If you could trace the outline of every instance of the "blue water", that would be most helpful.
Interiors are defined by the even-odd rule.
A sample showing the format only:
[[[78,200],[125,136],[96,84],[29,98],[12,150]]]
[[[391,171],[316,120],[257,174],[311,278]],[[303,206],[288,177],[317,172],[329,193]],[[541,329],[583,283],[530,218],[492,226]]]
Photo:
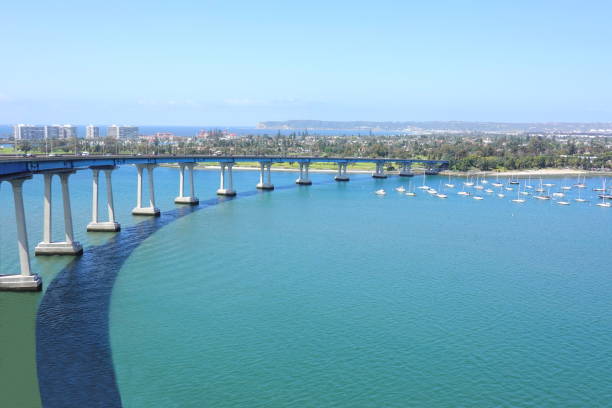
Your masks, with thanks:
[[[565,207],[528,198],[522,206],[511,202],[512,191],[503,199],[488,195],[480,202],[451,193],[445,201],[417,191],[417,198],[393,192],[393,187],[409,184],[406,179],[373,180],[368,175],[352,175],[350,183],[334,183],[328,174],[313,174],[314,186],[294,186],[295,173],[273,173],[276,192],[254,192],[257,172],[236,172],[237,200],[214,200],[218,173],[200,170],[195,177],[201,207],[175,209],[177,173],[175,169],[156,169],[158,206],[164,211],[161,218],[144,220],[127,215],[134,204],[135,169],[126,167],[116,171],[117,213],[125,230],[111,239],[82,231],[89,218],[90,173],[79,173],[72,181],[78,238],[89,247],[85,256],[58,274],[63,264],[55,259],[34,259],[34,265],[49,286],[38,310],[38,373],[44,406],[68,406],[63,402],[89,399],[89,406],[163,407],[238,406],[284,407],[527,406],[608,406],[612,400],[612,308],[610,268],[612,209],[596,207],[592,187],[602,182],[589,178],[590,189],[582,191],[592,202]],[[2,273],[11,268],[14,240],[7,219],[2,219]],[[29,215],[41,210],[41,181],[34,179],[27,188]],[[39,237],[40,226],[29,217],[30,236]],[[5,208],[9,197],[4,184],[0,197]],[[383,198],[372,193],[381,187],[389,192]],[[437,187],[443,178],[432,177],[427,183]],[[557,186],[576,181],[555,179]]]

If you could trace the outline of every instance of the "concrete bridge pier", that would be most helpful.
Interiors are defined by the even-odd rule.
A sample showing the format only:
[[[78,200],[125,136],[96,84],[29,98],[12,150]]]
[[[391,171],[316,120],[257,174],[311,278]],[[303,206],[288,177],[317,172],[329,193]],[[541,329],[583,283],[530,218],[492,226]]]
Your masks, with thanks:
[[[333,178],[337,181],[342,182],[346,182],[350,180],[347,174],[347,169],[348,163],[338,163],[338,172],[336,176]]]
[[[220,186],[216,193],[223,196],[235,196],[236,192],[233,189],[233,181],[232,168],[235,163],[223,163],[223,162],[219,164],[221,168],[220,171]],[[227,167],[227,186],[225,182],[226,180],[225,173]]]
[[[256,186],[257,189],[266,190],[274,190],[274,186],[271,182],[271,163],[260,162],[260,177],[259,182]]]
[[[0,291],[40,291],[42,287],[42,281],[38,274],[32,274],[28,249],[28,243],[24,208],[23,199],[22,186],[25,180],[31,179],[32,175],[29,175],[7,180],[12,184],[16,222],[18,250],[20,263],[20,274],[0,275]]]
[[[312,182],[309,178],[309,163],[307,162],[300,162],[299,165],[300,168],[299,177],[296,181],[296,184],[301,185],[310,185],[313,183]]]
[[[384,162],[376,162],[376,169],[374,173],[372,175],[373,178],[387,178],[387,176],[384,171]]]
[[[193,174],[195,163],[192,162],[188,163],[179,163],[179,196],[175,198],[174,202],[177,204],[181,204],[196,205],[199,203],[199,199],[195,195],[194,178]],[[185,168],[187,166],[189,173],[190,196],[184,196],[184,174]]]
[[[79,255],[83,253],[83,248],[79,242],[74,241],[74,235],[68,181],[70,175],[76,172],[75,170],[60,171],[44,173],[44,199],[43,230],[43,241],[38,244],[35,248],[35,255]],[[52,178],[54,174],[58,174],[61,182],[64,219],[65,241],[61,242],[52,242]]]
[[[132,215],[153,216],[160,216],[160,210],[155,205],[154,181],[153,174],[153,170],[156,166],[156,164],[136,164],[137,170],[137,206],[132,211]],[[142,207],[142,197],[143,175],[144,168],[147,168],[149,195],[149,207]]]
[[[411,164],[406,163],[402,163],[400,168],[399,175],[401,177],[413,177],[414,175],[411,170]]]
[[[97,166],[91,167],[92,173],[92,220],[87,226],[87,231],[92,232],[115,232],[120,230],[120,224],[115,221],[111,174],[116,167],[114,166]],[[108,220],[104,222],[99,221],[98,203],[99,201],[98,187],[99,175],[100,170],[104,171],[105,175],[107,196],[107,204]]]

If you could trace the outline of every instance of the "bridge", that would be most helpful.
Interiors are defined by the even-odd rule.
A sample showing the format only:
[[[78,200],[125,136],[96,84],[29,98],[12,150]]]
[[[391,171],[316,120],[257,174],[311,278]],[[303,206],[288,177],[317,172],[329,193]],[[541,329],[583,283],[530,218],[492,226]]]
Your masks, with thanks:
[[[219,196],[234,196],[232,167],[239,162],[258,162],[260,167],[259,178],[256,188],[263,190],[274,190],[271,178],[271,167],[273,163],[299,163],[299,174],[295,184],[312,185],[309,175],[310,163],[335,163],[339,167],[334,179],[339,182],[349,182],[347,167],[353,163],[375,163],[373,178],[386,178],[385,165],[396,164],[399,168],[399,176],[411,177],[413,164],[422,164],[426,174],[435,174],[448,167],[448,161],[434,160],[379,158],[350,158],[271,156],[238,156],[172,155],[156,156],[106,155],[102,156],[18,157],[0,159],[0,186],[4,181],[12,185],[17,235],[17,243],[20,265],[19,273],[0,276],[0,290],[39,291],[42,287],[41,277],[31,270],[28,240],[22,188],[24,183],[37,174],[44,178],[43,209],[43,237],[33,250],[36,256],[54,255],[77,256],[83,253],[82,245],[75,241],[69,190],[69,176],[80,170],[92,170],[92,218],[86,229],[91,232],[118,232],[121,228],[115,217],[112,186],[112,171],[122,165],[134,165],[137,171],[136,205],[132,211],[133,216],[160,216],[160,211],[156,206],[153,170],[160,164],[176,164],[179,168],[178,195],[173,202],[183,205],[198,205],[199,201],[195,193],[193,171],[197,163],[218,163],[220,167],[220,185],[216,192]],[[52,241],[52,178],[57,175],[60,180],[62,196],[65,240],[60,242]],[[99,216],[99,196],[98,185],[100,172],[105,173],[107,218],[103,222]],[[149,194],[147,206],[143,204],[143,186],[145,169]],[[188,173],[189,194],[185,193],[185,169]]]

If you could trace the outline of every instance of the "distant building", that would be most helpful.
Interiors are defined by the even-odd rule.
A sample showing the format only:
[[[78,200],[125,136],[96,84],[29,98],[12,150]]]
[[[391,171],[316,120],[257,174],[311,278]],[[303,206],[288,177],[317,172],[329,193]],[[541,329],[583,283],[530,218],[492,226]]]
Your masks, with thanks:
[[[34,140],[43,139],[45,136],[45,128],[42,126],[38,126],[22,124],[17,124],[19,125],[14,125],[14,140]]]
[[[157,132],[155,135],[156,138],[161,139],[170,139],[170,140],[174,138],[174,133],[170,132]]]
[[[107,128],[107,137],[111,138],[120,139],[136,139],[138,136],[138,131],[139,131],[138,127],[132,126],[122,126],[112,125]]]
[[[68,125],[48,125],[44,126],[44,139],[67,139],[76,138],[78,134],[76,126],[71,125],[67,124]]]
[[[63,134],[62,127],[59,125],[47,125],[45,126],[44,127],[44,138],[47,139],[58,139],[62,138]]]
[[[98,126],[90,125],[89,124],[86,128],[86,139],[96,139],[100,137],[99,128]]]
[[[64,139],[68,139],[77,138],[78,134],[77,127],[72,125],[67,124],[62,126],[62,133],[60,138]]]

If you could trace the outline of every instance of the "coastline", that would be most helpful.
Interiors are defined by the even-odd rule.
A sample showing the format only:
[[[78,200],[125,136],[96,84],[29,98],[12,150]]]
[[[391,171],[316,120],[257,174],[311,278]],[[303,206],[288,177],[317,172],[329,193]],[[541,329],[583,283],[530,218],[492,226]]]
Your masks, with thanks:
[[[555,177],[578,176],[612,176],[612,172],[606,171],[595,171],[576,169],[566,169],[549,168],[545,169],[516,170],[500,171],[454,171],[448,170],[442,171],[438,174],[448,176],[485,176],[489,177],[498,175],[502,177]],[[221,166],[215,165],[195,165],[194,170],[219,170]],[[294,168],[286,168],[272,167],[270,171],[277,172],[291,172],[298,173],[300,169]],[[337,169],[316,169],[310,168],[309,173],[324,173],[333,174],[337,173]],[[244,171],[259,171],[260,167],[244,166],[234,166],[233,169]],[[374,170],[358,170],[349,168],[346,173],[355,174],[371,174]],[[177,164],[165,164],[161,166],[168,167],[178,168]],[[400,172],[396,170],[388,171],[387,174],[396,175]],[[417,169],[413,174],[418,175],[424,174],[422,170]]]

